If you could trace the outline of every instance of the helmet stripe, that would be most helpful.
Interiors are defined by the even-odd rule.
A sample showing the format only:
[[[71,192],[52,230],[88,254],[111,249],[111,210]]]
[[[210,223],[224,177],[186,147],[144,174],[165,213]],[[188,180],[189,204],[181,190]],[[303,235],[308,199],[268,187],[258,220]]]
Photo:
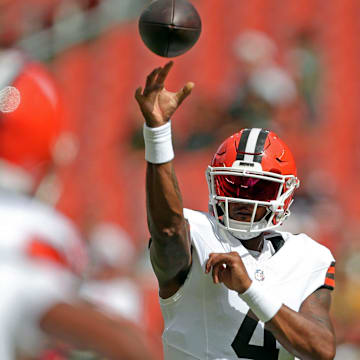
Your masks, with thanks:
[[[238,148],[237,153],[237,160],[241,160],[247,162],[261,162],[262,158],[262,154],[264,149],[265,142],[269,132],[265,130],[258,128],[254,128],[250,129],[245,129],[242,134]]]
[[[266,139],[269,133],[269,131],[263,130],[261,130],[258,137],[255,150],[254,162],[258,162],[261,163]]]
[[[251,129],[244,129],[241,136],[239,145],[237,151],[237,155],[236,160],[244,160],[246,146]]]

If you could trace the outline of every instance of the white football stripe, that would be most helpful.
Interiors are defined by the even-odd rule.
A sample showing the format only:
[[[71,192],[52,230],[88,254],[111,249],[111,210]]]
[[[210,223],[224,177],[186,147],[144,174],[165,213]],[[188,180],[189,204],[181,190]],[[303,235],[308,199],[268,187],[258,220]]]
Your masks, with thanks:
[[[245,151],[244,161],[247,162],[253,162],[254,160],[254,155],[249,155],[249,153],[252,154],[254,154],[256,146],[257,141],[261,130],[260,128],[252,128],[250,132],[246,146]]]

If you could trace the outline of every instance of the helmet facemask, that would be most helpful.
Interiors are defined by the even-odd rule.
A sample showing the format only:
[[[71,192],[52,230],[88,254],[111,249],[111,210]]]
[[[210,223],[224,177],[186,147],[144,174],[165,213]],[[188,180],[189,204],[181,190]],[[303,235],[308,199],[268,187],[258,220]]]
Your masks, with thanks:
[[[262,171],[261,164],[257,163],[242,165],[240,161],[235,161],[232,167],[215,167],[209,166],[206,172],[206,176],[209,190],[209,208],[220,226],[228,230],[235,236],[243,240],[250,239],[260,235],[261,232],[269,230],[281,225],[290,214],[289,208],[294,190],[299,186],[299,180],[293,175],[283,175],[272,172],[268,172]],[[239,221],[231,218],[229,206],[231,203],[244,204],[252,207],[252,211],[250,221]],[[264,215],[260,219],[256,217],[257,211],[259,207],[264,207],[266,210]]]

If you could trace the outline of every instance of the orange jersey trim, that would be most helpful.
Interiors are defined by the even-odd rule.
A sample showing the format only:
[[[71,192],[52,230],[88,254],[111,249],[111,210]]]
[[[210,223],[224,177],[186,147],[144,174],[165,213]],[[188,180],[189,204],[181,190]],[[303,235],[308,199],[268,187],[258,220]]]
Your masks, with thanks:
[[[335,287],[335,280],[333,279],[326,278],[325,281],[325,285],[329,286],[333,288]]]
[[[27,249],[27,253],[31,258],[36,259],[41,259],[49,261],[65,267],[70,267],[64,255],[62,255],[59,251],[49,244],[40,239],[34,237],[32,241],[28,244]]]
[[[332,290],[335,288],[335,262],[332,262],[329,267],[326,274],[325,279],[324,286]]]

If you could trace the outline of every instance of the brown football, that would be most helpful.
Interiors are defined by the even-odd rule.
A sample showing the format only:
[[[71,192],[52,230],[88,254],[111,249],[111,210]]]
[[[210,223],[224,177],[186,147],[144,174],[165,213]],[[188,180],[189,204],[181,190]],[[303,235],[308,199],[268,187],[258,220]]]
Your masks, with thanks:
[[[139,19],[139,30],[142,40],[149,49],[156,54],[163,57],[174,57],[183,54],[195,45],[200,35],[201,31],[201,19],[195,7],[188,0],[155,0],[147,7],[143,11]]]

